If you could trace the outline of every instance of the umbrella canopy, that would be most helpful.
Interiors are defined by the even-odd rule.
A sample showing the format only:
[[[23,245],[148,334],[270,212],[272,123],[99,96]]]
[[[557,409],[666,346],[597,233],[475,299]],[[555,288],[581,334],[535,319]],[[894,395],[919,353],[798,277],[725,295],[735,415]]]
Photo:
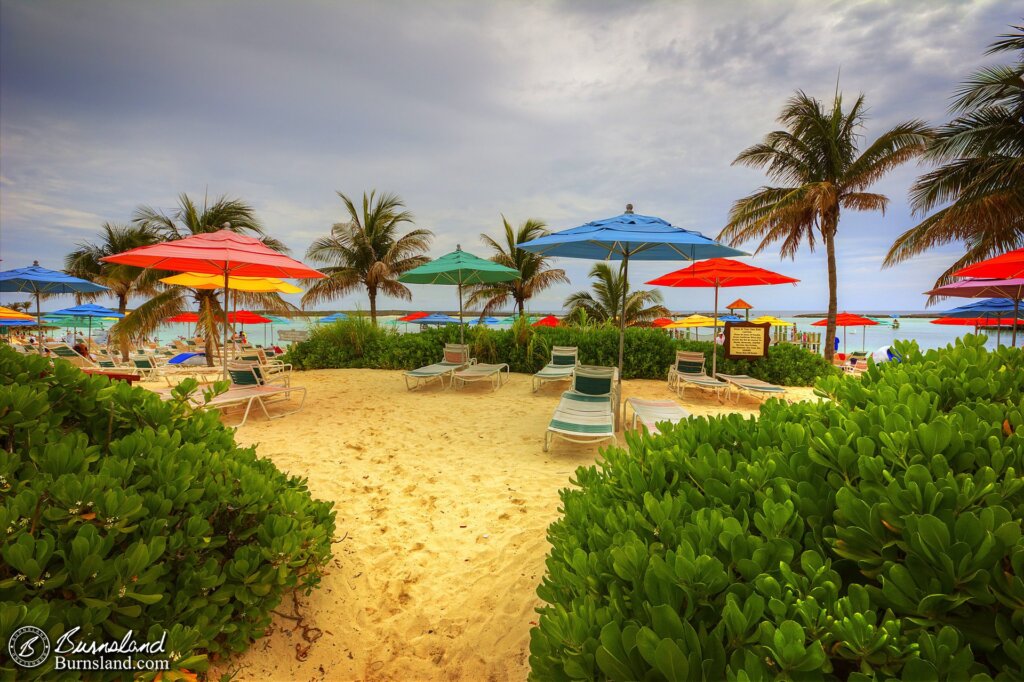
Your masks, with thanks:
[[[217,274],[223,278],[224,288],[224,311],[228,310],[227,292],[230,276],[276,277],[281,278],[321,278],[325,275],[306,265],[268,247],[259,239],[237,233],[225,228],[211,233],[198,234],[182,239],[139,247],[101,259],[102,261],[148,268],[155,268],[172,271]],[[227,361],[228,327],[225,323],[223,330],[223,377],[227,379]]]
[[[272,322],[269,318],[246,310],[239,310],[228,314],[228,322],[242,324],[264,324]]]
[[[460,324],[460,320],[454,318],[440,313],[434,313],[412,320],[413,323],[418,324]]]
[[[930,324],[959,326],[990,327],[1008,327],[1012,325],[1015,320],[1005,317],[983,317],[944,317],[935,319],[930,321]]]
[[[95,304],[84,304],[52,312],[55,316],[64,315],[62,316],[81,317],[88,318],[88,335],[91,340],[92,322],[93,318],[124,318],[123,314]]]
[[[532,326],[556,327],[560,324],[560,320],[556,317],[551,315],[547,315],[549,316],[544,317],[537,321],[532,323]]]
[[[718,317],[719,322],[741,322],[744,318],[734,315],[723,315]]]
[[[348,316],[344,312],[339,312],[333,314],[322,317],[318,321],[322,323],[332,323],[338,321],[347,320]]]
[[[619,397],[621,393],[624,346],[625,313],[628,290],[628,260],[695,260],[748,254],[724,245],[698,232],[676,227],[663,219],[634,213],[632,204],[628,204],[623,214],[543,236],[525,243],[517,244],[517,248],[549,256],[580,258],[595,260],[623,260],[622,273],[624,282],[620,326],[618,367]],[[616,423],[621,419],[617,408]]]
[[[794,323],[783,320],[773,316],[766,315],[754,319],[752,322],[756,324],[769,324],[772,326],[793,326]]]
[[[401,317],[397,318],[396,322],[410,322],[428,316],[428,313],[424,312],[414,312]]]
[[[95,293],[109,290],[107,287],[60,272],[41,267],[38,261],[34,261],[32,266],[23,268],[0,272],[0,292],[13,292],[32,293],[36,299],[36,318],[41,317],[41,294]]]
[[[37,321],[33,318],[25,319],[5,317],[0,317],[0,326],[10,327],[11,326],[37,326]]]
[[[199,314],[191,312],[186,312],[166,319],[165,322],[178,323],[195,323],[199,321]]]
[[[498,318],[490,316],[479,319],[476,324],[481,325],[494,325],[499,324]]]
[[[697,314],[693,314],[680,320],[673,322],[665,327],[670,329],[685,328],[714,327],[716,323],[715,319],[707,316]]]
[[[1004,317],[1012,320],[1015,312],[1015,301],[1007,298],[992,298],[976,301],[950,310],[943,313],[945,317],[958,317],[967,318],[988,316],[993,317]]]
[[[256,277],[228,276],[228,289],[237,291],[256,292],[271,292],[295,294],[302,293],[302,289],[279,278],[273,277]],[[218,274],[186,272],[180,274],[160,279],[162,283],[190,287],[196,289],[219,289],[224,287],[223,278]]]
[[[456,285],[458,289],[459,301],[459,323],[463,320],[462,288],[466,285],[502,282],[521,278],[519,271],[479,257],[461,250],[461,246],[457,246],[457,250],[411,270],[399,277],[399,281],[406,283]],[[460,341],[464,341],[464,329],[460,329]]]
[[[27,321],[31,323],[35,321],[35,318],[27,314],[6,307],[0,306],[0,319]]]
[[[800,280],[767,270],[726,258],[712,258],[648,281],[650,285],[677,287],[715,287],[714,314],[718,318],[718,296],[720,287],[756,286],[760,285],[795,284]],[[717,374],[717,352],[712,357],[713,362],[712,377]]]
[[[666,327],[672,324],[673,320],[669,318],[662,317],[656,319],[652,321],[651,326],[659,328]]]
[[[1003,278],[1013,278],[1024,277],[1024,247],[961,269],[953,274],[958,277]]]
[[[973,298],[989,298],[993,297],[1006,299],[1014,301],[1012,316],[1014,321],[1020,316],[1020,301],[1024,299],[1024,276],[1016,276],[1009,279],[967,279],[934,289],[926,293],[933,295]],[[1013,326],[1011,345],[1016,346],[1018,324],[1014,322]],[[1008,256],[1016,252],[1011,252]]]
[[[877,326],[879,323],[869,318],[843,311],[844,312],[838,314],[835,323],[837,327],[842,327],[844,331],[843,345],[844,353],[846,352],[846,328],[852,326],[859,326],[863,327],[870,326]],[[826,327],[828,323],[828,319],[823,319],[815,322],[810,326]],[[866,339],[864,337],[866,334],[862,336],[862,349],[865,348]],[[827,342],[831,343],[832,339]]]

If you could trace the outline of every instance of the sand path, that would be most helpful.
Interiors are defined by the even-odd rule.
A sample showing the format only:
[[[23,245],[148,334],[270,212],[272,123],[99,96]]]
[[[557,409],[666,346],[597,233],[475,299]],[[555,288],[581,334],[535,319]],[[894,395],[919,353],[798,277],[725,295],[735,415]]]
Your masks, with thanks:
[[[337,502],[336,556],[318,591],[297,600],[304,625],[323,631],[311,645],[293,620],[277,617],[271,633],[242,656],[219,662],[210,673],[236,672],[235,680],[446,680],[501,681],[527,678],[529,633],[539,601],[535,593],[547,554],[546,527],[558,516],[559,496],[577,467],[594,462],[598,448],[558,442],[549,454],[542,451],[542,437],[563,386],[556,383],[533,395],[528,375],[515,375],[495,394],[482,385],[454,391],[432,388],[407,393],[400,372],[373,370],[327,370],[298,373],[293,379],[309,391],[304,411],[270,422],[258,414],[237,433],[239,442],[258,445],[258,452],[291,474],[307,477],[313,496]],[[733,411],[755,414],[757,405],[749,400],[725,406],[695,390],[681,403],[695,415]],[[664,399],[672,396],[663,381],[631,381],[624,383],[624,394]],[[277,611],[291,614],[294,605],[289,597]],[[791,398],[808,397],[809,389],[793,389]]]

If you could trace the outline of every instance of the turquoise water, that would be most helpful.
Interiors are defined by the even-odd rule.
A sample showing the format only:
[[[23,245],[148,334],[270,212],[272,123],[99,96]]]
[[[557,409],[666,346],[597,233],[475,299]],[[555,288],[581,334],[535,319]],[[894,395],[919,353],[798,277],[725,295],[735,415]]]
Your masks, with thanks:
[[[890,326],[882,325],[867,328],[853,327],[845,329],[847,351],[871,350],[890,345],[897,339],[914,339],[923,348],[932,348],[944,346],[963,334],[974,332],[972,327],[934,325],[927,319],[900,317],[900,329],[894,329]],[[318,318],[293,318],[289,324],[262,325],[247,325],[243,327],[251,343],[287,345],[278,338],[279,331],[310,329]],[[794,317],[792,311],[769,311],[757,310],[757,314],[773,315],[796,324],[798,332],[824,332],[823,328],[810,326],[817,318]],[[181,324],[167,324],[160,328],[157,335],[157,341],[165,342],[191,331],[191,325]],[[400,333],[417,333],[420,325],[400,323],[393,327]],[[700,339],[711,339],[711,329],[698,330]],[[996,345],[996,331],[990,331],[988,345],[992,347]],[[1011,333],[1007,330],[1002,333],[1001,341],[1004,345],[1009,343]],[[377,318],[381,323],[396,319],[397,316],[384,316]],[[1018,346],[1024,341],[1024,330],[1018,330]],[[839,329],[840,351],[843,347],[843,329]],[[495,325],[495,329],[507,328],[509,325]]]

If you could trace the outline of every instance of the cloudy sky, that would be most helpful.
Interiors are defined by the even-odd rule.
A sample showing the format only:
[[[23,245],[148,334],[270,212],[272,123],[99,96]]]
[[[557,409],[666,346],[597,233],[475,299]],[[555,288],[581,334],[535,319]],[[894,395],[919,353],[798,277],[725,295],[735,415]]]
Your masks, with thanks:
[[[780,0],[775,2],[399,2],[63,2],[2,0],[0,4],[0,258],[5,269],[38,261],[55,269],[77,241],[91,239],[103,221],[126,222],[140,203],[171,210],[179,193],[239,196],[254,205],[266,227],[298,256],[345,213],[335,191],[356,195],[374,188],[400,194],[418,224],[435,232],[434,257],[461,246],[486,256],[478,235],[500,229],[502,213],[515,223],[529,217],[543,219],[554,231],[623,212],[624,205],[714,237],[721,230],[731,203],[765,182],[761,172],[729,165],[736,154],[774,128],[779,109],[796,88],[829,99],[838,83],[848,97],[864,92],[870,109],[866,140],[904,119],[944,120],[950,94],[964,75],[985,62],[984,47],[1020,17],[1020,6],[1006,0],[865,2]],[[886,215],[846,213],[839,228],[840,307],[853,310],[920,310],[924,291],[957,253],[955,247],[894,269],[880,270],[880,261],[894,237],[915,223],[906,206],[906,191],[920,168],[911,164],[876,186],[893,200]],[[823,253],[801,253],[793,263],[767,251],[750,261],[802,279],[800,286],[727,291],[769,309],[822,310],[826,303]],[[589,261],[561,260],[574,284],[547,291],[532,304],[536,310],[558,309],[567,293],[586,286]],[[384,301],[382,307],[451,308],[456,297],[448,287],[415,286],[413,304]],[[675,311],[708,308],[712,297],[706,290],[665,290],[666,301]],[[647,262],[631,268],[631,280],[649,279],[685,264]],[[367,306],[364,296],[352,295],[330,307]]]

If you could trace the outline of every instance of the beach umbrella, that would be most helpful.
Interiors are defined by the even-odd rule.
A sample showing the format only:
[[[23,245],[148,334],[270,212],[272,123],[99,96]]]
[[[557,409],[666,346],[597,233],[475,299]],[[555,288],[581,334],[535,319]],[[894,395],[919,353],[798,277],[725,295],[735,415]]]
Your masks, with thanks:
[[[7,317],[9,318],[0,318],[0,326],[8,327],[17,326],[35,326],[39,323],[34,318],[27,320]]]
[[[109,291],[107,287],[60,272],[41,267],[38,261],[34,261],[32,266],[23,268],[0,272],[0,292],[15,292],[30,293],[34,295],[36,300],[36,317],[41,318],[41,298],[42,294],[94,293]]]
[[[799,280],[748,264],[725,258],[712,258],[648,281],[650,285],[677,287],[715,287],[714,314],[718,319],[718,302],[720,287],[756,286],[763,285],[796,284]],[[712,356],[713,361],[712,376],[717,374],[717,351]]]
[[[961,269],[952,274],[957,277],[990,278],[1006,279],[1024,277],[1024,247]]]
[[[846,351],[846,328],[853,326],[860,326],[865,329],[868,326],[877,326],[878,322],[866,317],[846,312],[842,312],[837,315],[836,322],[836,327],[842,327],[844,331],[843,346],[844,354]],[[826,327],[828,323],[828,318],[814,322],[811,326],[822,327]],[[862,330],[862,350],[866,348],[865,330]]]
[[[726,307],[731,313],[736,310],[745,310],[745,319],[749,322],[749,313],[754,307],[741,298],[738,298]]]
[[[228,313],[228,322],[240,324],[266,324],[270,322],[269,318],[247,310],[241,310]]]
[[[745,252],[726,246],[698,232],[676,227],[661,218],[633,213],[633,204],[628,204],[623,214],[543,236],[515,246],[521,249],[549,256],[579,258],[594,260],[621,260],[624,285],[620,324],[618,365],[619,399],[620,401],[623,366],[625,315],[628,289],[628,265],[630,260],[656,260],[660,261],[695,260],[717,257],[747,255]],[[615,409],[617,423],[621,418],[619,409]]]
[[[61,315],[75,317],[83,317],[88,319],[88,335],[91,341],[92,323],[93,319],[98,318],[124,318],[123,314],[95,304],[84,304],[55,311],[51,314],[57,316]]]
[[[452,285],[458,286],[460,326],[463,319],[463,305],[462,288],[467,285],[502,282],[521,278],[519,271],[462,251],[461,246],[457,246],[457,250],[406,272],[398,280],[405,283]],[[460,327],[460,342],[464,342],[464,328]]]
[[[428,313],[424,312],[414,312],[401,317],[397,318],[396,322],[411,322],[416,320],[420,318],[428,316]]]
[[[234,232],[226,228],[215,232],[198,234],[181,239],[136,248],[111,256],[103,257],[101,261],[180,272],[191,272],[221,275],[224,285],[224,311],[228,310],[228,285],[230,276],[241,276],[313,279],[325,277],[322,273],[266,246],[259,239]],[[226,323],[223,330],[223,377],[227,379],[227,361],[228,327]]]
[[[476,323],[478,325],[494,325],[499,324],[499,319],[491,316],[490,316],[479,319]]]
[[[35,318],[30,315],[6,307],[0,306],[0,319],[5,320],[9,320],[26,321],[30,323],[35,322]]]
[[[690,328],[711,327],[715,326],[715,320],[710,317],[698,314],[694,314],[673,322],[665,327],[670,329],[679,328]]]
[[[319,319],[318,322],[323,323],[332,323],[338,321],[347,320],[348,316],[344,312],[340,312],[328,315]]]
[[[427,325],[430,324],[461,324],[461,321],[447,315],[439,313],[434,313],[421,317],[411,321],[415,324]]]
[[[279,278],[273,277],[256,277],[228,276],[228,289],[237,291],[254,292],[266,292],[287,293],[291,294],[302,293],[302,289]],[[189,272],[186,272],[160,279],[163,283],[199,289],[220,289],[225,286],[222,277],[217,274]]]
[[[729,314],[731,315],[723,315],[718,317],[719,322],[741,322],[745,319],[735,315]]]
[[[987,318],[1006,319],[1011,327],[1016,328],[1018,318],[1020,317],[1019,304],[1018,300],[1007,298],[991,298],[977,301],[957,307],[943,313],[946,318]],[[998,346],[1001,339],[1001,325],[997,325],[997,337],[996,342]],[[1014,336],[1012,345],[1017,344]],[[981,326],[991,326],[989,325],[977,325]]]
[[[672,324],[673,320],[669,318],[662,317],[656,319],[652,321],[651,325],[652,327],[661,328],[666,327]]]
[[[772,326],[792,326],[796,323],[786,321],[773,316],[765,315],[754,319],[752,322],[755,324],[769,324]]]
[[[556,327],[560,324],[560,320],[556,317],[551,315],[549,315],[532,323],[532,326]]]
[[[1024,298],[1024,275],[1008,279],[998,279],[976,278],[966,279],[936,288],[925,293],[930,295],[969,298],[1000,298],[1014,301],[1010,317],[1014,320],[1011,345],[1016,347],[1018,325],[1016,321],[1020,316],[1020,303]]]

